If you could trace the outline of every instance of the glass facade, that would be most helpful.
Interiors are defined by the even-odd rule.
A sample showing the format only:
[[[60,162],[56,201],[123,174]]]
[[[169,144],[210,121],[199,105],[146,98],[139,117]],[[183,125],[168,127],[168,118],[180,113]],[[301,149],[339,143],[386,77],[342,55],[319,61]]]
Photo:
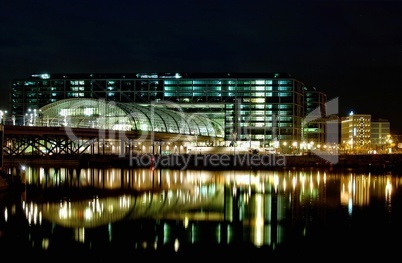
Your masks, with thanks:
[[[335,132],[327,129],[327,123],[328,121],[326,109],[327,96],[322,91],[318,91],[314,88],[304,87],[305,99],[305,111],[306,115],[310,115],[308,119],[312,119],[312,121],[308,122],[303,125],[303,140],[307,142],[325,142],[326,139],[325,136],[333,137],[327,133],[331,132]],[[338,134],[332,135],[338,137]]]
[[[197,135],[223,138],[224,134],[223,129],[220,125],[213,120],[208,119],[202,116],[184,113],[159,107],[148,107],[130,103],[112,102],[108,102],[104,100],[88,99],[77,99],[67,99],[49,104],[36,111],[26,116],[26,125],[37,126],[58,127],[62,126],[86,128],[122,130],[134,130],[176,133],[187,135]]]
[[[156,129],[163,129],[174,132],[187,132],[199,128],[198,134],[206,134],[213,133],[216,128],[208,124],[200,125],[208,119],[213,120],[219,127],[223,127],[225,140],[246,141],[264,147],[281,142],[301,141],[303,137],[302,120],[310,108],[316,108],[325,103],[326,97],[323,95],[320,99],[307,102],[304,84],[285,73],[177,73],[133,73],[129,74],[51,74],[34,75],[26,79],[11,80],[11,113],[20,125],[29,109],[39,109],[51,103],[70,98],[89,98],[118,104],[120,110],[128,111],[135,108],[136,116],[131,124],[143,130],[146,117],[142,107],[160,106],[160,118],[155,118],[152,126]],[[163,125],[164,121],[173,120],[173,112],[190,114],[193,120],[187,125]],[[118,122],[131,122],[127,119],[120,118]],[[169,113],[163,110],[170,109]],[[117,119],[111,122],[116,123]]]

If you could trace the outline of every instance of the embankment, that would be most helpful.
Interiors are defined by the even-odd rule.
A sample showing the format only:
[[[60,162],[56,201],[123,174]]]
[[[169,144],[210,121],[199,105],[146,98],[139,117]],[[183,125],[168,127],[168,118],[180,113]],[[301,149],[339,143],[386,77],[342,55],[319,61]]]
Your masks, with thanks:
[[[67,158],[66,156],[60,157],[53,156],[48,158],[31,156],[27,157],[5,157],[3,161],[3,167],[15,167],[21,165],[57,167],[98,167],[153,168],[190,169],[209,169],[213,170],[246,169],[252,168],[259,169],[277,169],[289,167],[320,167],[339,168],[343,169],[348,168],[354,168],[376,170],[394,170],[398,169],[402,170],[402,154],[364,155],[289,155],[267,154],[238,154],[234,155],[222,154],[182,154],[160,155],[143,154],[139,155],[121,157],[117,155],[84,155],[79,157]]]

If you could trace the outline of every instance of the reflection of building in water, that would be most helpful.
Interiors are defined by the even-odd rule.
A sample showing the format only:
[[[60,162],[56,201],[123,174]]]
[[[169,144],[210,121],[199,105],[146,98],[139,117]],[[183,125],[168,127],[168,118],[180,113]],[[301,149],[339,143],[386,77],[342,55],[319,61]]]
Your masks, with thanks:
[[[328,174],[324,171],[307,170],[253,171],[222,171],[126,169],[109,168],[105,169],[82,169],[78,171],[35,168],[28,168],[26,172],[28,192],[31,186],[39,187],[45,191],[62,186],[69,185],[74,189],[89,186],[103,190],[124,190],[125,194],[105,197],[99,197],[77,200],[68,197],[54,203],[26,199],[24,209],[27,217],[32,225],[43,225],[45,244],[50,244],[55,236],[54,227],[74,232],[75,241],[88,244],[94,231],[106,231],[108,242],[125,242],[128,237],[141,246],[157,248],[169,244],[196,244],[204,242],[222,244],[235,244],[239,242],[248,242],[258,247],[279,245],[296,232],[303,236],[310,225],[325,222],[328,209],[338,209],[340,204],[346,204],[363,206],[370,204],[369,200],[375,198],[381,200],[387,198],[390,206],[390,177],[359,175],[342,176]],[[144,220],[152,221],[154,233],[144,226]],[[155,236],[149,239],[150,232]],[[400,183],[394,180],[393,184]]]
[[[341,176],[341,203],[346,206],[356,205],[359,206],[366,206],[370,204],[370,191],[371,177],[368,175],[362,175],[357,177],[353,175],[347,176]]]
[[[372,176],[369,174],[362,174],[357,177],[354,173],[349,175],[345,175],[340,177],[341,185],[341,190],[340,194],[341,200],[341,204],[348,207],[349,214],[353,212],[353,206],[366,206],[370,205],[370,199],[375,198],[389,198],[391,193],[392,188],[390,184],[390,176]]]

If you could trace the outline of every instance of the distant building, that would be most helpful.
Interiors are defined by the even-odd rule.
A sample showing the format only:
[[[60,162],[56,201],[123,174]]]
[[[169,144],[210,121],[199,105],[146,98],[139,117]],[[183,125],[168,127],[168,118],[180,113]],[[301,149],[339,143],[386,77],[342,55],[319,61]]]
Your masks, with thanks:
[[[325,105],[327,101],[327,96],[323,92],[319,91],[314,87],[312,88],[304,87],[306,113],[313,121],[307,121],[307,123],[303,124],[303,141],[308,142],[316,142],[321,143],[325,142],[326,137],[327,125],[328,120],[326,114],[326,109]]]
[[[224,129],[225,140],[254,144],[258,142],[259,147],[290,145],[294,142],[301,142],[306,139],[321,143],[325,141],[325,121],[310,122],[302,128],[305,116],[316,109],[320,109],[317,118],[325,117],[325,105],[327,99],[325,94],[314,89],[309,89],[300,81],[285,73],[132,73],[126,74],[35,74],[28,78],[10,80],[10,115],[14,116],[16,125],[24,125],[33,109],[39,109],[51,103],[70,98],[86,98],[99,99],[109,102],[133,103],[143,106],[152,105],[204,116],[213,120],[220,124]]]
[[[348,151],[355,152],[366,151],[370,150],[371,144],[371,114],[357,114],[351,113],[350,115],[342,118],[341,123],[341,142],[343,147]]]
[[[381,152],[388,149],[391,141],[390,126],[389,120],[381,119],[372,119],[370,114],[356,114],[352,113],[348,116],[341,119],[341,138],[342,146],[348,151],[367,153],[373,151]]]
[[[371,120],[371,142],[372,146],[383,146],[389,143],[390,138],[391,134],[390,129],[390,124],[388,120],[384,119],[374,119],[376,120]]]

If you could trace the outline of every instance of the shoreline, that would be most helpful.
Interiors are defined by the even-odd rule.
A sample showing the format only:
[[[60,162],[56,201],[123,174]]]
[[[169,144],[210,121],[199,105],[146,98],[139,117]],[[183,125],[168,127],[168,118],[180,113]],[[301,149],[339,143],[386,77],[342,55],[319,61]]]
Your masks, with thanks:
[[[289,168],[314,168],[347,169],[351,168],[367,170],[402,170],[402,154],[379,154],[375,155],[371,154],[361,155],[291,155],[269,154],[256,154],[249,153],[236,155],[218,154],[183,154],[155,155],[147,154],[131,156],[105,155],[83,155],[79,157],[62,155],[49,157],[38,156],[12,157],[5,157],[3,161],[3,167],[16,167],[20,165],[37,165],[49,167],[82,167],[80,168],[99,167],[134,168],[151,168],[160,169],[164,168],[175,169],[194,169],[227,170],[266,169],[271,170]]]

